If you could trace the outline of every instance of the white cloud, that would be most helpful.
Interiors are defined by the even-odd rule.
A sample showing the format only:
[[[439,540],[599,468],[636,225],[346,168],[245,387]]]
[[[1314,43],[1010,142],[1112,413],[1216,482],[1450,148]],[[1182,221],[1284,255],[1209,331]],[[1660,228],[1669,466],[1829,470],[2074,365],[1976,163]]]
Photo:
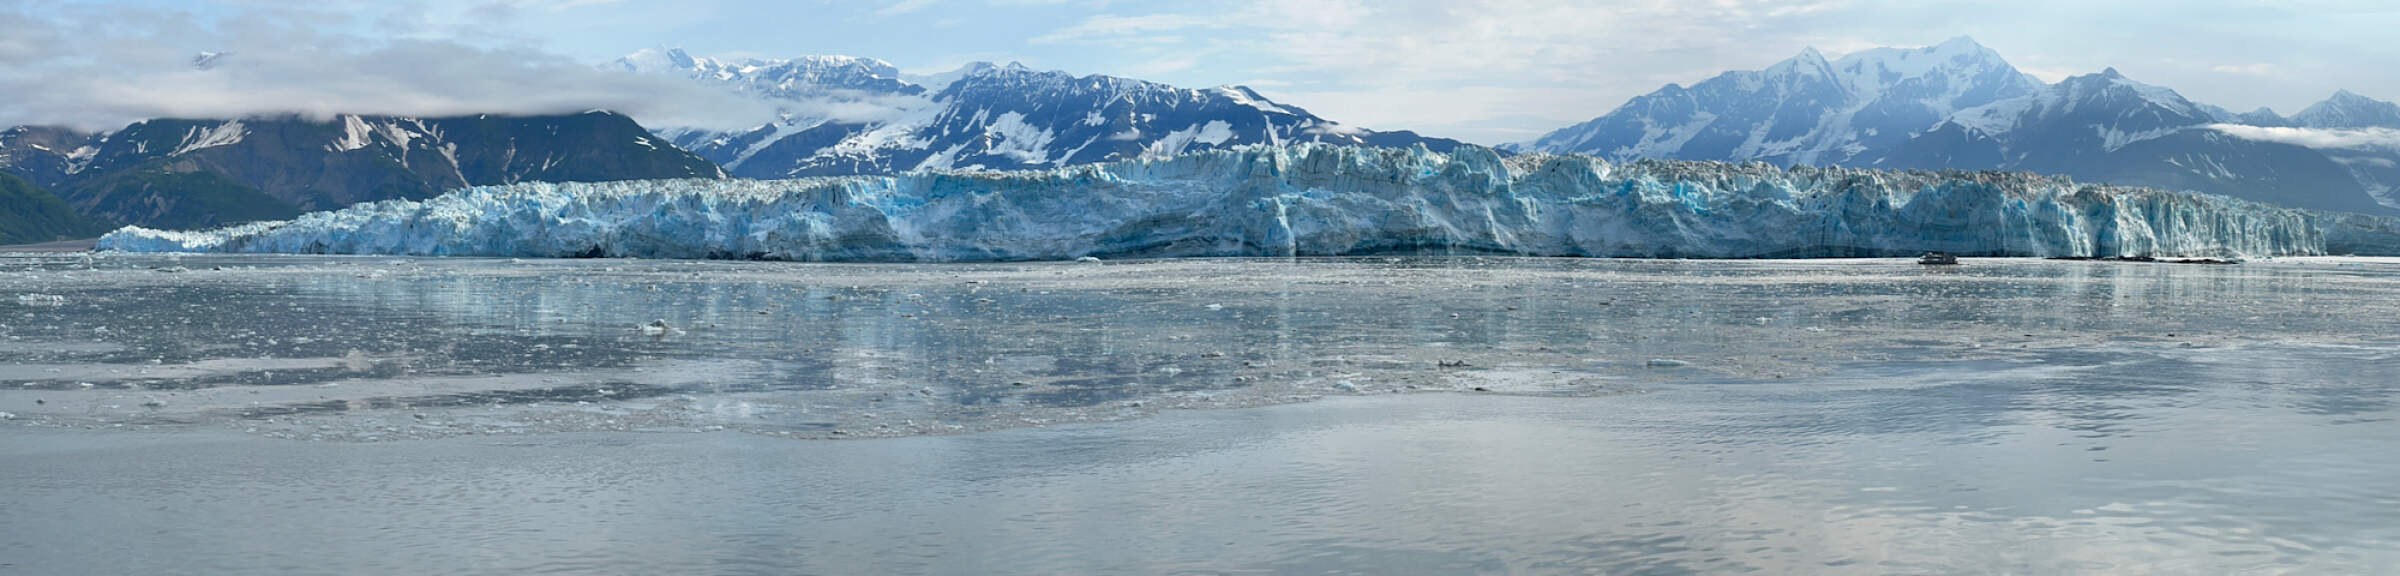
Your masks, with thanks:
[[[886,17],[902,15],[920,11],[930,6],[934,0],[900,0],[876,11],[876,15]]]
[[[344,29],[321,14],[266,11],[244,13],[201,24],[190,14],[123,9],[73,10],[37,15],[0,6],[0,28],[11,31],[0,45],[0,95],[0,125],[61,124],[87,129],[112,129],[140,119],[164,117],[213,118],[294,114],[320,118],[340,114],[435,116],[479,114],[552,114],[604,109],[628,114],[647,124],[734,128],[755,126],[772,119],[774,110],[762,102],[678,79],[617,73],[519,44],[480,46],[444,39],[370,39],[327,31]],[[230,53],[205,71],[192,67],[192,56],[203,51]]]
[[[2264,63],[2252,63],[2248,64],[2228,64],[2213,66],[2211,70],[2221,73],[2246,76],[2266,77],[2276,75],[2278,71],[2277,67],[2272,64]]]
[[[939,109],[938,105],[929,97],[918,95],[869,94],[835,91],[830,93],[808,98],[775,100],[774,104],[780,114],[793,118],[811,119],[843,124],[883,123],[897,121]]]
[[[1197,65],[1201,55],[1195,54],[1175,54],[1137,63],[1128,68],[1126,72],[1137,77],[1148,76],[1154,77],[1160,75],[1189,69]]]
[[[1011,61],[1200,87],[1242,81],[1283,91],[1280,100],[1340,121],[1495,143],[1515,139],[1535,119],[1553,119],[1553,128],[1589,119],[1670,82],[1689,85],[1727,70],[1762,68],[1812,45],[1830,54],[1874,46],[1919,46],[1966,34],[1992,46],[2028,73],[2052,81],[2109,67],[2229,109],[2298,109],[2341,86],[2387,98],[2400,93],[2399,44],[2383,40],[2400,16],[2388,1],[2030,0],[2002,4],[1977,0],[1228,0],[1204,2],[1077,0],[287,0],[88,1],[0,0],[0,123],[57,113],[118,119],[158,110],[182,113],[271,108],[429,110],[498,106],[503,112],[588,107],[620,109],[656,125],[659,115],[728,116],[672,86],[623,86],[568,70],[648,46],[681,45],[712,52],[749,51],[775,56],[837,52],[890,59],[912,69],[971,60]],[[185,86],[188,57],[198,51],[235,51],[227,92],[184,104],[138,93],[143,86]],[[399,40],[466,48],[460,62],[429,61],[432,51]],[[276,98],[243,105],[232,93],[261,84]],[[1453,106],[1439,106],[1438,94],[1470,92]],[[117,86],[130,94],[105,98],[93,85]],[[411,66],[459,69],[459,74],[401,69]],[[296,62],[301,56],[322,53],[328,63]],[[40,23],[11,20],[25,13],[43,14]],[[660,90],[655,98],[630,94],[637,88]],[[240,41],[256,35],[265,51]],[[309,70],[327,75],[298,81]]]
[[[2208,128],[2239,138],[2251,140],[2284,143],[2319,149],[2354,149],[2377,148],[2400,150],[2400,130],[2373,128],[2355,130],[2266,127],[2226,124],[2215,124]]]
[[[1211,26],[1209,19],[1179,14],[1166,14],[1123,16],[1102,14],[1090,16],[1080,22],[1030,39],[1032,44],[1047,44],[1088,41],[1122,42],[1129,41],[1156,42],[1159,33]]]

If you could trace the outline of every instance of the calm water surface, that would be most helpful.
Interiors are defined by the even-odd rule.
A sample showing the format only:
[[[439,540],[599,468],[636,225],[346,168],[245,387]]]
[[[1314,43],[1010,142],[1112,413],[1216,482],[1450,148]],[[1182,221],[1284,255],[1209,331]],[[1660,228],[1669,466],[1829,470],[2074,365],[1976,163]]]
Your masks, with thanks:
[[[2291,259],[2229,267],[1992,260],[1936,271],[1901,262],[1647,262],[1491,259],[1169,262],[963,266],[813,266],[733,263],[41,256],[0,262],[0,574],[255,573],[1495,573],[2378,573],[2400,564],[2400,420],[2400,262]]]

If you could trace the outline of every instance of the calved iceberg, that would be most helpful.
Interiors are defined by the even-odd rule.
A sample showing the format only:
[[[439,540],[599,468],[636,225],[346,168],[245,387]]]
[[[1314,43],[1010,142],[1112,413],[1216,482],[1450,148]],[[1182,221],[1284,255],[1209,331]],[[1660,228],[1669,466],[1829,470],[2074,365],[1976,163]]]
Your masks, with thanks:
[[[1503,156],[1468,146],[1444,155],[1425,150],[1296,145],[1201,152],[1178,157],[1021,172],[938,172],[770,181],[696,180],[523,184],[468,188],[423,201],[390,201],[198,233],[125,228],[102,238],[101,249],[149,252],[313,253],[520,257],[740,258],[809,261],[1002,261],[1100,257],[1321,256],[1390,253],[1480,253],[1549,256],[1726,258],[1883,256],[1942,251],[1964,255],[2041,257],[2306,255],[2325,253],[2330,246],[2400,249],[2391,221],[2344,218],[2220,197],[2101,185],[2016,173],[1910,172],[1671,161],[1616,164],[1585,156]]]

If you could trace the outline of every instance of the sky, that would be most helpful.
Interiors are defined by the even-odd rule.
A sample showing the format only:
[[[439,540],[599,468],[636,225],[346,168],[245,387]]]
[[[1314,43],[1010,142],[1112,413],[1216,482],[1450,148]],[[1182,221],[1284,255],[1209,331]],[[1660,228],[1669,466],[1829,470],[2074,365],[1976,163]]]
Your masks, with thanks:
[[[1193,88],[1238,84],[1336,121],[1381,130],[1405,129],[1486,144],[1520,141],[1607,113],[1630,98],[1670,83],[1691,84],[1727,70],[1763,68],[1812,46],[1832,56],[1876,46],[1921,46],[1970,35],[2028,73],[2049,81],[2114,67],[2133,79],[2175,89],[2193,100],[2239,110],[2268,106],[2288,115],[2343,88],[2380,99],[2400,100],[2400,3],[2383,0],[1792,0],[1236,0],[1167,2],[1096,0],[0,0],[0,90],[0,124],[61,123],[97,128],[151,116],[219,116],[266,112],[436,114],[619,110],[653,126],[742,127],[759,123],[767,107],[668,79],[602,73],[593,66],[647,47],[680,47],[698,56],[761,57],[836,54],[881,58],[911,73],[936,73],[975,61],[1020,62],[1036,68],[1133,77]],[[194,70],[190,57],[202,51],[231,53],[218,70]]]

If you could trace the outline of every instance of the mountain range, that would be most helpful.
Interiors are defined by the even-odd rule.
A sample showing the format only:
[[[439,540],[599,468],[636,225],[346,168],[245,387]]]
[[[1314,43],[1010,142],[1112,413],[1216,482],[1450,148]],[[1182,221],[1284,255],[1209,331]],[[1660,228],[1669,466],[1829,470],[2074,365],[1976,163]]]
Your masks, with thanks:
[[[748,130],[729,132],[671,128],[660,131],[674,143],[722,165],[736,177],[763,178],[889,173],[920,169],[1034,169],[1160,156],[1243,145],[1315,142],[1394,147],[1419,145],[1445,152],[1460,143],[1406,132],[1380,132],[1345,126],[1238,86],[1194,90],[1128,78],[1035,70],[1019,64],[976,63],[946,74],[910,77],[881,60],[840,56],[729,60],[695,57],[676,49],[647,50],[619,59],[610,66],[623,71],[684,77],[771,100],[783,107],[780,120]]]
[[[776,120],[743,131],[643,125],[610,111],[534,116],[155,119],[104,132],[27,125],[0,131],[0,172],[13,176],[0,203],[30,207],[0,215],[0,242],[50,240],[123,224],[183,230],[267,219],[385,199],[422,199],[459,187],[527,182],[880,174],[926,169],[1035,169],[1159,157],[1252,144],[1312,142],[1449,151],[1463,144],[1404,131],[1384,132],[1347,126],[1237,86],[1193,90],[1128,78],[1036,70],[1017,64],[976,63],[941,75],[910,75],[881,60],[843,56],[720,59],[655,48],[605,63],[603,69],[680,78],[767,100],[781,111]],[[2345,91],[2289,117],[2265,109],[2241,113],[2190,101],[2172,90],[2137,82],[2112,69],[2050,83],[2026,74],[1983,45],[1961,37],[1929,48],[1877,48],[1830,59],[1812,49],[1762,70],[1727,72],[1690,86],[1672,85],[1633,99],[1602,117],[1500,150],[1509,153],[1577,153],[1619,161],[1654,158],[1873,168],[2031,171],[2102,182],[2212,193],[2312,209],[2400,215],[2400,106]]]
[[[1304,142],[1452,149],[1457,141],[1349,127],[1270,100],[1246,88],[1187,89],[1138,80],[981,63],[936,76],[907,76],[880,60],[839,56],[727,61],[664,49],[639,52],[607,65],[623,72],[674,75],[767,99],[782,109],[778,120],[749,130],[713,131],[676,127],[647,130],[628,117],[602,111],[552,116],[421,118],[365,116],[149,120],[108,132],[83,132],[59,127],[23,126],[0,131],[0,171],[34,184],[27,198],[54,197],[88,220],[180,230],[280,218],[368,201],[427,198],[452,188],[534,181],[600,181],[675,178],[762,178],[887,173],[921,169],[1015,169],[1067,166],[1253,144]],[[82,233],[88,228],[47,226]]]
[[[1995,52],[1965,37],[1919,49],[1872,48],[1831,61],[1812,49],[1760,71],[1729,71],[1689,87],[1670,85],[1632,100],[1599,118],[1504,148],[1520,152],[1592,154],[1620,162],[1644,157],[1874,168],[2032,171],[2100,182],[2212,193],[2305,208],[2400,215],[2400,106],[2343,91],[2288,118],[2266,109],[2240,114],[2189,100],[2172,90],[2131,80],[2113,68],[2049,84],[2019,71]]]
[[[401,198],[420,199],[461,187],[535,181],[600,181],[645,178],[723,177],[717,165],[666,143],[626,117],[601,111],[563,116],[419,118],[352,116],[318,119],[294,117],[223,120],[164,119],[143,121],[112,132],[88,133],[53,127],[19,127],[0,132],[0,170],[46,190],[86,217],[117,223],[170,228],[195,228],[256,220],[285,218],[305,212],[341,208],[360,202]]]

